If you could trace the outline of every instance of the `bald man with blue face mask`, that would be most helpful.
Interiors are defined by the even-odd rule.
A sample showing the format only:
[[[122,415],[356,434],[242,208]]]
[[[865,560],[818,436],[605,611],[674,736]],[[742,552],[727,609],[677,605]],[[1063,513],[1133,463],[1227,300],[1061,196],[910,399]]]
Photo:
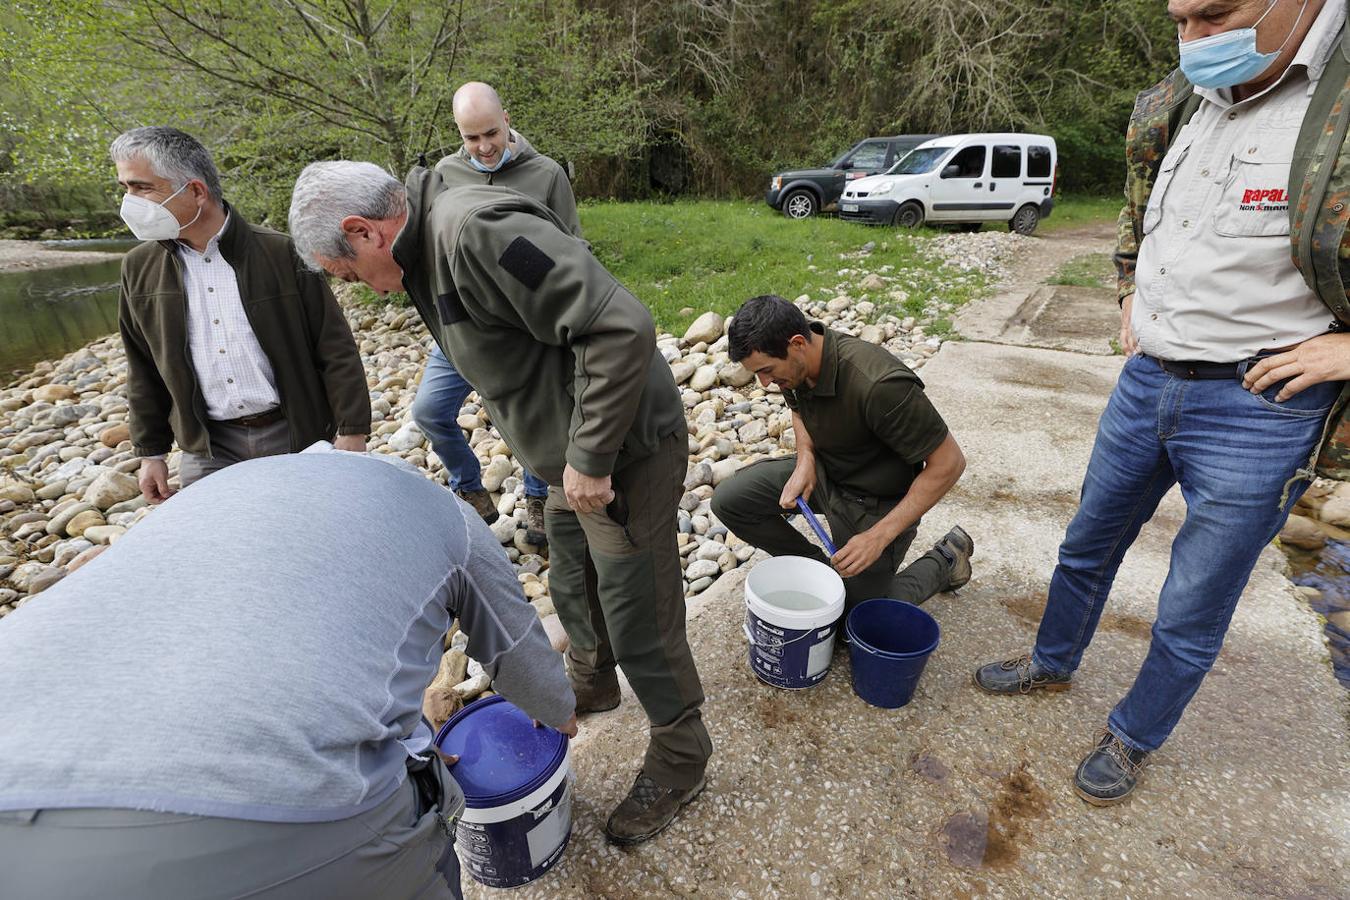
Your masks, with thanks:
[[[1014,698],[1036,691],[1067,691],[1090,641],[1125,553],[1172,485],[1179,485],[1188,511],[1174,542],[1146,660],[1073,777],[1075,793],[1093,805],[1115,804],[1129,797],[1149,756],[1169,737],[1218,655],[1231,617],[1261,551],[1277,535],[1315,468],[1335,448],[1350,377],[1350,311],[1345,294],[1344,198],[1347,168],[1342,109],[1350,109],[1350,38],[1346,34],[1346,0],[1171,0],[1168,10],[1177,27],[1181,68],[1137,99],[1127,141],[1128,176],[1116,260],[1122,315],[1120,341],[1128,357],[1103,415],[1076,514],[1066,529],[1034,648],[1028,654],[983,666],[974,674],[977,687]]]
[[[509,188],[538,201],[554,212],[572,235],[580,239],[581,231],[574,196],[565,170],[551,158],[537,152],[523,136],[511,129],[509,117],[496,90],[481,81],[463,84],[453,96],[452,111],[463,146],[437,163],[436,171],[447,186],[491,184]],[[414,420],[430,440],[447,471],[451,487],[491,524],[499,515],[497,507],[483,485],[478,457],[469,447],[457,421],[461,407],[472,388],[438,346],[432,347],[413,407]],[[547,543],[543,513],[548,484],[525,469],[526,542],[538,546]]]

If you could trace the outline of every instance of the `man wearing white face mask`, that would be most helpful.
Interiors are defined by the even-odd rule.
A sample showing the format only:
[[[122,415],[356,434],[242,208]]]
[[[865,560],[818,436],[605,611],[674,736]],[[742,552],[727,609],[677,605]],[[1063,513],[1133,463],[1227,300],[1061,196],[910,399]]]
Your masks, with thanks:
[[[1345,140],[1350,120],[1350,37],[1346,31],[1346,0],[1170,0],[1168,11],[1178,28],[1181,69],[1138,97],[1127,137],[1127,185],[1116,257],[1122,345],[1129,355],[1100,423],[1077,513],[1066,530],[1034,649],[1027,655],[983,666],[974,677],[984,691],[1012,696],[1067,689],[1091,639],[1124,554],[1172,485],[1179,484],[1188,512],[1175,540],[1146,659],[1127,695],[1112,710],[1093,750],[1082,760],[1072,782],[1078,795],[1095,806],[1119,802],[1132,793],[1147,757],[1167,740],[1219,653],[1230,619],[1262,549],[1276,536],[1314,472],[1344,479],[1350,474],[1350,422],[1345,418],[1350,370],[1350,314],[1345,285],[1350,282],[1350,159]]]
[[[318,440],[333,439],[340,449],[363,451],[372,415],[362,362],[346,321],[325,281],[305,270],[287,237],[247,222],[223,200],[217,172],[207,150],[191,136],[170,127],[136,128],[119,136],[109,149],[124,191],[120,215],[142,244],[126,255],[122,265],[119,322],[128,361],[127,388],[132,442],[142,461],[139,480],[144,497],[155,504],[171,495],[165,456],[175,441],[183,452],[178,475],[182,487],[237,461],[300,450]]]

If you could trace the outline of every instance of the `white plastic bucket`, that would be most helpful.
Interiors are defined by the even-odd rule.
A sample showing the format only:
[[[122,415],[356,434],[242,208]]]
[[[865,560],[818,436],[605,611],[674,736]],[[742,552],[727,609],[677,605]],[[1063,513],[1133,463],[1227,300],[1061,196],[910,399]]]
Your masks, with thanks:
[[[744,592],[747,610],[745,632],[749,645],[748,657],[750,668],[759,679],[773,686],[786,689],[801,689],[813,686],[823,680],[831,663],[834,644],[845,601],[845,589],[841,577],[828,565],[804,557],[782,556],[771,558],[755,566],[745,581]]]

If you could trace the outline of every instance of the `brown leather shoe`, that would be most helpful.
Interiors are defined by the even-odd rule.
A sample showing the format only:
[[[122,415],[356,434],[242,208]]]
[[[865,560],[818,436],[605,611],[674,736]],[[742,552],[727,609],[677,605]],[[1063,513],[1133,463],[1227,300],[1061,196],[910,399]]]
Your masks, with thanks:
[[[537,547],[547,546],[547,537],[545,528],[544,509],[545,498],[540,497],[526,496],[526,542]]]
[[[640,772],[627,796],[612,813],[605,826],[605,834],[612,842],[622,845],[634,844],[650,839],[670,825],[683,807],[697,797],[706,785],[706,779],[701,778],[695,786],[686,790],[667,788],[658,784],[644,772]]]
[[[579,716],[586,714],[612,710],[620,704],[621,694],[616,671],[611,670],[603,673],[598,673],[591,679],[583,680],[575,678],[569,670],[569,681],[576,697],[575,713]]]
[[[457,495],[474,509],[487,524],[493,524],[499,517],[499,513],[488,492],[483,489],[473,491],[456,491]]]

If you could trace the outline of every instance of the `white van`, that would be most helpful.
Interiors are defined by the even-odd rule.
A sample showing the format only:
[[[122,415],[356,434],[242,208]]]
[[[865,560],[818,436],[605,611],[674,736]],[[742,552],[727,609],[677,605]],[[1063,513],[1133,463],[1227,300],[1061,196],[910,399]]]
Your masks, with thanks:
[[[977,230],[984,221],[1004,221],[1017,233],[1030,235],[1042,219],[1051,215],[1057,167],[1057,152],[1054,139],[1048,136],[1016,133],[981,133],[948,136],[931,140],[909,152],[884,173],[849,182],[839,204],[841,219],[914,228],[927,221],[937,223],[965,223]]]

